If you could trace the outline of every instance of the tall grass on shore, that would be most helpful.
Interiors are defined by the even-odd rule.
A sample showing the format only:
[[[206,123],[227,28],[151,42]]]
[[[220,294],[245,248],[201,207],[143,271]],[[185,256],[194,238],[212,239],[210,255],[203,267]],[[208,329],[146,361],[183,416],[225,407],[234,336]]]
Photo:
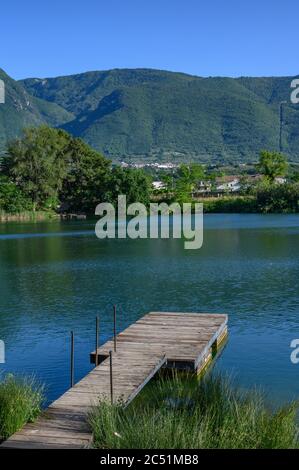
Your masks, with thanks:
[[[10,374],[7,374],[0,383],[0,440],[7,438],[22,427],[25,423],[34,421],[39,414],[44,400],[43,387],[33,378],[16,377]]]
[[[152,383],[125,410],[121,403],[113,406],[107,403],[102,403],[91,412],[89,419],[94,435],[94,446],[98,448],[134,448],[153,449],[166,448],[170,449],[215,448],[299,448],[296,420],[297,403],[292,403],[273,412],[266,405],[263,395],[257,391],[245,392],[231,384],[228,379],[215,375],[208,375],[199,382],[194,378],[185,379],[176,375],[171,378],[161,379]]]
[[[255,213],[259,212],[257,205],[256,198],[252,196],[244,196],[224,195],[221,197],[213,197],[202,199],[197,200],[203,203],[203,209],[204,213]]]
[[[42,221],[55,220],[59,218],[59,215],[54,212],[48,211],[35,211],[37,212],[29,211],[25,211],[13,213],[9,213],[4,211],[0,209],[0,222],[29,222]]]

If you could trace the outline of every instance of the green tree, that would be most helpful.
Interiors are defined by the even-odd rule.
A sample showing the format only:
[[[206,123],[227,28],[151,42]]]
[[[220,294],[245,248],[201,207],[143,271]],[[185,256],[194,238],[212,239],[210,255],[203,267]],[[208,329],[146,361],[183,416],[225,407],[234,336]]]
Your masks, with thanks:
[[[277,185],[265,184],[257,187],[256,194],[256,198],[258,210],[262,212],[269,213],[278,213],[299,212],[299,183],[292,183],[294,184],[287,183],[289,184]]]
[[[111,169],[110,161],[87,145],[84,141],[78,138],[70,138],[66,154],[66,175],[59,193],[60,200],[69,209],[77,211],[89,212],[93,212],[97,204],[108,199],[107,193],[109,189]]]
[[[56,209],[60,202],[60,207],[69,210],[88,212],[94,212],[96,205],[101,202],[106,201],[116,202],[118,194],[126,194],[128,203],[137,201],[148,204],[150,200],[151,190],[151,179],[143,170],[125,169],[118,167],[111,169],[111,162],[98,152],[89,147],[84,141],[78,138],[74,138],[64,131],[43,126],[39,128],[25,130],[23,138],[13,141],[8,147],[8,151],[1,164],[1,172],[7,179],[2,191],[6,194],[2,198],[1,207],[8,207],[7,200],[13,200],[13,196],[7,196],[14,193],[17,201],[22,195],[23,199],[18,202],[18,207],[31,203],[32,210],[41,209]]]
[[[272,183],[276,177],[285,175],[288,167],[288,164],[285,156],[280,153],[276,152],[270,152],[265,150],[260,153],[260,157],[259,162],[257,166],[258,171],[260,171],[268,181]]]
[[[60,190],[67,171],[66,162],[66,151],[70,138],[68,134],[62,130],[54,129],[44,126],[37,128],[31,128],[24,130],[23,138],[15,140],[8,145],[7,153],[2,162],[2,172],[8,176],[18,187],[23,192],[24,196],[32,201],[33,210],[41,209],[50,204],[54,209],[58,202],[57,198],[59,189]]]
[[[201,165],[194,163],[189,165],[183,164],[179,167],[178,173],[178,177],[176,181],[175,196],[177,201],[182,202],[187,201],[190,197],[192,193],[196,188],[200,181],[205,180],[205,174],[204,169]]]
[[[12,182],[6,177],[0,175],[0,210],[4,211],[8,213],[19,213],[28,210],[28,211],[32,210],[32,203],[22,192],[16,185],[16,184]]]
[[[293,171],[293,172],[290,177],[290,180],[295,183],[298,183],[299,181],[299,171]]]
[[[123,168],[118,166],[112,169],[112,171],[109,183],[109,190],[107,196],[111,201],[115,203],[118,195],[126,195],[128,204],[135,202],[140,202],[146,205],[149,205],[151,193],[152,192],[151,179],[142,169]]]
[[[164,186],[165,189],[163,191],[167,194],[173,192],[174,186],[174,176],[168,173],[161,175],[161,181],[163,182]]]

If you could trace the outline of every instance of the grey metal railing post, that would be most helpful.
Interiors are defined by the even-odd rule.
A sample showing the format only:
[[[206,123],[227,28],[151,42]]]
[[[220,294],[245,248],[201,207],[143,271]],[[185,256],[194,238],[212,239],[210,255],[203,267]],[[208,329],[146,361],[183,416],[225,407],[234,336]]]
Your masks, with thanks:
[[[112,350],[109,351],[110,363],[110,389],[111,405],[113,405],[113,372],[112,355]]]
[[[70,367],[70,382],[72,388],[74,385],[74,333],[75,332],[71,331],[71,350]]]
[[[116,352],[117,346],[116,329],[116,305],[113,306],[114,316],[114,352]]]
[[[96,320],[96,327],[95,344],[95,367],[97,367],[98,363],[98,356],[99,338],[99,318],[97,315]]]

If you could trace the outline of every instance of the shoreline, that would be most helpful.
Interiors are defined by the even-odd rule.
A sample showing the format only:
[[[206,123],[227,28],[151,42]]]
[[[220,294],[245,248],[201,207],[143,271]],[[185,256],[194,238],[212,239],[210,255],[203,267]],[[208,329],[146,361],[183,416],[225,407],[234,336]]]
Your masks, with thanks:
[[[38,211],[34,212],[30,211],[26,211],[19,213],[7,213],[0,211],[0,223],[11,222],[24,222],[43,221],[56,220],[60,218],[60,215],[54,212]]]
[[[286,207],[282,210],[273,210],[273,208],[259,205],[257,199],[253,196],[243,195],[245,196],[237,195],[239,196],[226,195],[222,197],[208,197],[192,199],[184,202],[192,204],[192,212],[194,212],[195,203],[203,203],[203,212],[206,214],[261,214],[299,214],[299,205],[297,206],[297,210],[295,210],[290,207]],[[55,212],[43,211],[26,211],[18,213],[7,213],[3,211],[0,211],[0,223],[13,222],[23,222],[69,220],[83,220],[97,217],[92,213],[83,215],[76,214],[59,214]],[[151,200],[151,203],[156,203],[160,204],[165,203],[169,205],[179,202],[166,197],[160,199],[156,198]]]

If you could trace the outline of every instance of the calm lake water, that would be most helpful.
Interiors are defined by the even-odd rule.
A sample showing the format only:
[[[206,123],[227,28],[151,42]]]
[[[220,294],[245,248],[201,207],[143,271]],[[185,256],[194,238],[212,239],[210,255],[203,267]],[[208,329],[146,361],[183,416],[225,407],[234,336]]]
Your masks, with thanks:
[[[94,347],[94,331],[95,315],[101,315],[101,341],[108,340],[112,331],[112,304],[118,304],[118,329],[123,329],[150,310],[229,313],[229,341],[217,363],[217,368],[232,374],[244,387],[253,386],[262,387],[275,404],[299,396],[299,366],[290,362],[290,341],[299,337],[299,215],[217,215],[204,216],[204,242],[201,250],[184,250],[182,240],[99,240],[94,236],[94,221],[75,222],[19,223],[0,224],[0,337],[6,344],[6,364],[0,364],[0,370],[16,373],[33,373],[46,384],[48,399],[53,400],[69,387],[69,331],[75,330],[75,372],[77,381],[90,370],[89,353]]]

